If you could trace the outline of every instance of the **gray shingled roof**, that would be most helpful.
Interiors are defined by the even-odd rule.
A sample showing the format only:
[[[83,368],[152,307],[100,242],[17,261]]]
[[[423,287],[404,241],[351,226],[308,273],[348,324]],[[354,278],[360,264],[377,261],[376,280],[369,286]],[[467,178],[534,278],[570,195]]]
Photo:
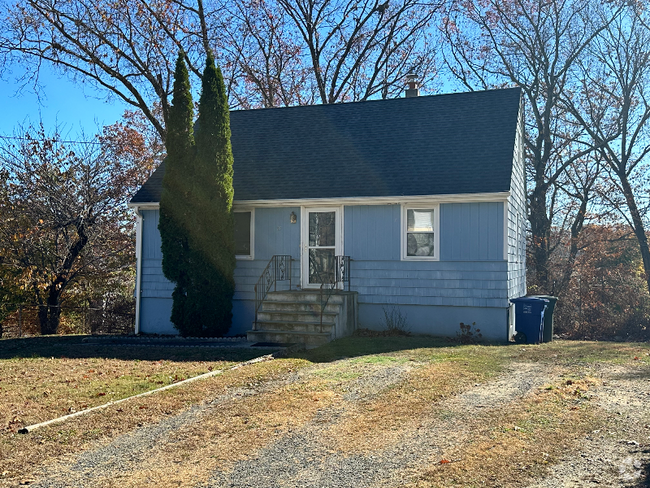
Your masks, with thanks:
[[[238,111],[230,112],[234,160],[235,201],[250,200],[429,195],[502,192],[509,190],[520,96],[520,90],[516,88],[477,92],[339,104]],[[132,199],[132,203],[159,202],[164,165],[161,165]]]

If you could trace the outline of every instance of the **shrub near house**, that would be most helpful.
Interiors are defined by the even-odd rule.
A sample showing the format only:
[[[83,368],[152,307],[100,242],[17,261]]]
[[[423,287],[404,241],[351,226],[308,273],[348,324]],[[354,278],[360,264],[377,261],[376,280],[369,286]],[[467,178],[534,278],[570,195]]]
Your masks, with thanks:
[[[212,54],[208,54],[202,81],[203,87],[200,101],[195,142],[193,135],[193,111],[187,70],[182,51],[178,58],[175,76],[174,95],[166,144],[168,153],[166,164],[168,169],[162,183],[159,228],[161,237],[162,269],[165,277],[175,284],[172,295],[173,303],[170,319],[182,336],[214,336],[226,334],[231,324],[235,258],[232,207],[232,154],[230,144],[229,115],[224,83],[220,70],[215,66]]]

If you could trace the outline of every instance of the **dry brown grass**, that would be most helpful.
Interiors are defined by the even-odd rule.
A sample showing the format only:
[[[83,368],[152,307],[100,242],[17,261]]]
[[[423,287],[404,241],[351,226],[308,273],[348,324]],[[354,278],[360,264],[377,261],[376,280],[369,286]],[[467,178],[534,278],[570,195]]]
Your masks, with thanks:
[[[599,382],[590,378],[578,380],[569,380],[537,390],[520,400],[510,404],[505,409],[478,414],[471,421],[471,438],[461,446],[437,456],[416,472],[405,486],[411,488],[426,488],[456,486],[467,487],[515,487],[522,486],[547,474],[549,467],[558,461],[561,456],[578,446],[581,439],[603,421],[603,414],[592,407],[586,399],[585,393]]]
[[[580,365],[592,363],[638,364],[642,363],[650,364],[650,343],[624,343],[589,341],[575,341],[559,340],[548,343],[537,345],[523,345],[513,347],[512,358],[533,361]]]
[[[135,486],[163,480],[171,486],[192,486],[186,479],[205,480],[214,469],[228,470],[236,462],[312,420],[318,411],[328,410],[344,413],[341,421],[330,426],[320,441],[332,451],[355,452],[382,449],[409,430],[416,429],[422,419],[430,414],[440,400],[466,389],[477,381],[481,381],[495,372],[494,366],[480,371],[476,364],[484,359],[479,356],[462,361],[453,360],[432,364],[417,361],[409,362],[406,373],[401,380],[379,392],[371,400],[358,402],[345,400],[342,392],[361,375],[367,375],[391,362],[391,357],[381,354],[368,363],[351,360],[314,367],[300,380],[269,392],[225,405],[221,405],[200,423],[179,432],[179,440],[173,444],[157,447],[148,460],[122,481],[123,486]]]
[[[245,459],[256,451],[312,420],[319,409],[330,407],[337,397],[332,391],[322,391],[322,381],[308,382],[292,385],[237,401],[221,404],[202,417],[200,422],[193,423],[177,431],[173,442],[157,445],[149,454],[145,462],[135,465],[117,484],[124,487],[138,487],[153,484],[168,486],[190,487],[208,481],[210,474],[216,469],[228,470],[238,461]],[[97,481],[99,486],[111,486],[112,477]]]
[[[68,359],[51,357],[0,361],[0,424],[5,432],[15,432],[21,427],[40,422],[154,389],[214,370],[228,368],[235,363],[223,361],[199,361],[181,362],[165,360],[153,361],[139,361],[102,358]]]
[[[119,434],[179,412],[186,406],[223,395],[234,387],[261,389],[257,394],[229,399],[205,410],[200,419],[177,430],[172,438],[157,445],[148,455],[146,461],[131,466],[120,475],[95,480],[96,486],[140,486],[160,482],[165,486],[193,486],[200,481],[205,481],[214,469],[227,469],[250,454],[312,420],[318,411],[332,407],[346,410],[345,418],[330,431],[331,448],[345,451],[381,448],[401,431],[415,427],[418,419],[430,412],[433,404],[443,398],[466,388],[483,376],[473,371],[468,362],[449,361],[434,364],[416,363],[403,380],[385,390],[372,401],[358,403],[345,401],[341,393],[359,374],[342,374],[346,369],[346,363],[316,367],[297,381],[264,390],[264,384],[311,363],[303,360],[277,360],[250,366],[207,380],[138,401],[128,402],[91,415],[84,419],[75,419],[62,426],[39,430],[28,437],[12,436],[11,441],[13,475],[35,462],[42,456],[54,460],[67,453],[77,452],[85,448],[89,441],[101,439],[104,444]],[[382,366],[378,365],[347,364],[350,370],[359,372]],[[114,421],[119,418],[119,429]]]
[[[17,479],[30,476],[38,465],[44,462],[52,462],[65,455],[83,450],[92,442],[99,441],[106,444],[119,435],[179,413],[192,405],[204,403],[226,393],[232,388],[249,387],[268,382],[309,364],[302,360],[278,360],[265,363],[261,363],[228,372],[222,375],[199,381],[144,398],[131,400],[79,418],[72,419],[64,424],[44,428],[27,435],[6,432],[0,435],[0,480],[5,480],[12,484]]]

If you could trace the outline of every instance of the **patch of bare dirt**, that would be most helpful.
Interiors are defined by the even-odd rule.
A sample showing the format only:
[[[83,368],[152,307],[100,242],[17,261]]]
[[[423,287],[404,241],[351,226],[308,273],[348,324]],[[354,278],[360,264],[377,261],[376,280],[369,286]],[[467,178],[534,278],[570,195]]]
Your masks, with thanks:
[[[591,401],[606,413],[603,424],[585,436],[576,452],[567,453],[552,469],[552,475],[529,485],[530,488],[589,487],[597,486],[616,487],[633,487],[638,488],[650,486],[650,369],[646,366],[624,366],[600,365],[594,373],[603,381],[602,386],[595,391]]]

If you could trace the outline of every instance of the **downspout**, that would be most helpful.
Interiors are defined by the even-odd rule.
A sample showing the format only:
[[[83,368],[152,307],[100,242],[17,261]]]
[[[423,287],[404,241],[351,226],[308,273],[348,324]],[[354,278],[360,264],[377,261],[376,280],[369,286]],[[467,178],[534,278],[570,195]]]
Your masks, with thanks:
[[[134,207],[136,215],[136,278],[135,301],[136,299],[135,308],[135,324],[134,331],[137,336],[140,331],[140,321],[141,299],[141,284],[142,262],[142,241],[143,223],[144,217],[140,212],[139,207]]]

